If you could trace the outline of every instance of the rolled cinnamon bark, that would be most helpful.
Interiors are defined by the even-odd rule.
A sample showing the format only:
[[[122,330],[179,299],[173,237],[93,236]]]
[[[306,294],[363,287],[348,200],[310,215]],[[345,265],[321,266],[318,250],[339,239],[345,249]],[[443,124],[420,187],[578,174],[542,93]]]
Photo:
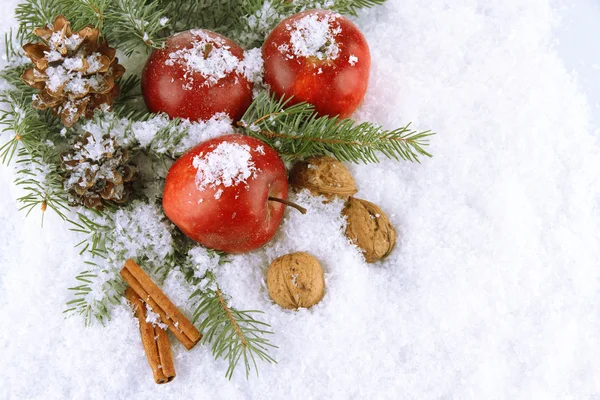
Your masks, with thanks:
[[[160,316],[162,322],[167,325],[172,332],[188,350],[194,347],[196,343],[200,340],[202,336],[196,328],[177,308],[149,277],[132,259],[126,261],[124,268],[120,272],[123,278],[137,294],[145,302]]]
[[[176,375],[173,362],[169,339],[165,330],[146,321],[146,305],[130,286],[125,292],[125,295],[131,304],[135,314],[139,321],[141,337],[144,348],[148,361],[153,373],[154,379],[157,384],[163,384],[172,381]]]

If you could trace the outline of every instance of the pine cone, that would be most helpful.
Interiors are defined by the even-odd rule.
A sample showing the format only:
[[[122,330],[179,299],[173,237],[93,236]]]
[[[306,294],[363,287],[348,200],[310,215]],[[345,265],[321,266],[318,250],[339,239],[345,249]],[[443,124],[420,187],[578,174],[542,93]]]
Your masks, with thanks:
[[[35,66],[26,70],[20,78],[29,86],[41,91],[33,97],[33,106],[41,110],[51,108],[56,115],[61,117],[63,124],[68,127],[72,126],[82,117],[91,118],[95,110],[101,108],[110,109],[114,101],[120,94],[120,88],[116,81],[124,74],[125,70],[116,57],[116,50],[108,46],[107,40],[99,41],[100,31],[88,26],[75,33],[71,32],[70,24],[63,15],[56,17],[53,25],[35,29],[34,34],[42,39],[43,43],[29,43],[22,47]]]
[[[129,151],[120,146],[114,138],[108,135],[98,138],[87,131],[79,140],[75,142],[71,150],[60,155],[62,167],[65,172],[64,179],[64,185],[71,195],[71,202],[75,205],[83,205],[88,208],[103,210],[105,201],[111,201],[119,204],[124,203],[128,200],[133,190],[133,182],[137,175],[136,167],[128,163],[129,159]]]

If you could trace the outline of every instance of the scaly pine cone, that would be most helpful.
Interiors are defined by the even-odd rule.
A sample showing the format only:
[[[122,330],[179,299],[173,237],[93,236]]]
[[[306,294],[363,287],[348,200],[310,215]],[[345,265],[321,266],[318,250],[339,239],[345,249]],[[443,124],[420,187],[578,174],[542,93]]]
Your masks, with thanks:
[[[60,118],[65,126],[71,127],[82,117],[91,118],[95,110],[103,107],[109,109],[120,94],[120,88],[116,81],[124,74],[125,70],[116,57],[116,50],[108,46],[107,40],[98,41],[100,34],[99,30],[88,26],[75,33],[71,31],[70,23],[61,15],[55,19],[54,24],[43,28],[36,28],[33,33],[42,39],[43,43],[29,43],[22,47],[35,66],[26,70],[20,78],[29,86],[41,91],[33,97],[33,106],[41,110],[49,108]]]
[[[100,139],[90,133],[86,132],[79,140],[75,142],[71,150],[60,155],[62,167],[65,172],[64,184],[71,197],[71,202],[75,205],[83,205],[88,208],[103,210],[105,201],[110,201],[120,204],[125,203],[129,198],[133,190],[133,182],[137,175],[136,168],[129,163],[129,151],[118,144],[114,138],[109,135],[105,135]]]

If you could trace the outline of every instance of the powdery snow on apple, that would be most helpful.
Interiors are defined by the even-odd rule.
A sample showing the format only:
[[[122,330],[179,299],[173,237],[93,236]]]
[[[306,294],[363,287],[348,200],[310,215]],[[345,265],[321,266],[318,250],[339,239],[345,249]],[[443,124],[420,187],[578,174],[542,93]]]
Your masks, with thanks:
[[[172,118],[178,117],[191,120],[207,120],[219,113],[225,113],[234,120],[240,119],[252,101],[253,81],[257,72],[261,68],[260,55],[253,51],[246,52],[230,39],[210,31],[197,29],[176,34],[167,40],[165,47],[154,51],[145,65],[142,76],[142,91],[148,110],[157,113],[164,112]]]
[[[356,25],[346,18],[333,12],[321,10],[308,10],[289,17],[276,26],[264,43],[262,50],[264,62],[265,81],[276,95],[291,98],[290,104],[305,102],[313,104],[317,112],[322,115],[349,117],[360,104],[367,90],[370,67],[370,52],[365,38]]]
[[[285,205],[274,201],[268,201],[269,197],[287,200],[288,186],[286,169],[277,152],[260,140],[239,134],[232,134],[206,141],[193,148],[176,161],[170,169],[166,179],[163,197],[163,209],[168,218],[188,236],[207,247],[232,253],[247,252],[261,247],[273,238],[283,218]]]

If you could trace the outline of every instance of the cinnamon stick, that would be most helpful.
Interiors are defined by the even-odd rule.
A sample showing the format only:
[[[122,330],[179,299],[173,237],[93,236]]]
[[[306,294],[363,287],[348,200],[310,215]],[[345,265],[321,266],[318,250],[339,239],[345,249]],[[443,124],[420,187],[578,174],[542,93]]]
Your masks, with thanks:
[[[149,277],[132,259],[126,261],[124,268],[120,272],[123,278],[137,294],[145,302],[159,315],[162,321],[188,350],[194,347],[202,337],[200,333],[195,327],[177,308]]]
[[[169,339],[165,330],[146,321],[146,305],[130,286],[125,292],[125,296],[130,302],[135,314],[139,321],[141,337],[147,358],[153,373],[154,379],[157,384],[163,384],[172,381],[176,375],[173,362]]]

